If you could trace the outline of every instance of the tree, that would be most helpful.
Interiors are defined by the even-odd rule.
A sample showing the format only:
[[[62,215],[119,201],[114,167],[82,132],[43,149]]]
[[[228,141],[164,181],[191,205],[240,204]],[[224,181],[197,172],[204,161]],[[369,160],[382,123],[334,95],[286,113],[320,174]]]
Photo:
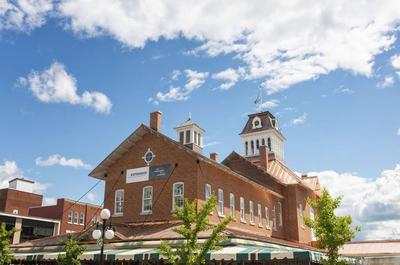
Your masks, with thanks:
[[[0,265],[4,265],[9,264],[11,263],[14,257],[10,247],[10,239],[13,234],[16,230],[17,229],[13,228],[9,230],[7,230],[6,225],[5,223],[1,223],[0,228]]]
[[[182,221],[183,225],[173,230],[185,238],[185,242],[177,246],[175,250],[170,247],[166,242],[162,241],[160,246],[159,253],[167,258],[167,263],[174,265],[194,265],[205,264],[206,253],[210,250],[215,250],[220,248],[217,244],[226,238],[222,234],[223,231],[232,219],[232,217],[227,217],[214,226],[209,223],[209,215],[215,207],[216,201],[215,197],[213,194],[198,212],[196,210],[197,200],[190,202],[185,199],[184,207],[182,209],[177,207],[173,216]],[[212,230],[210,237],[201,245],[198,241],[199,232]]]
[[[320,198],[316,200],[312,200],[308,197],[307,203],[316,210],[317,214],[314,221],[309,218],[305,218],[306,225],[312,229],[314,229],[320,247],[327,250],[327,258],[323,260],[323,264],[329,265],[346,264],[346,262],[339,259],[339,248],[347,242],[354,238],[356,232],[360,231],[360,227],[356,226],[353,230],[352,226],[351,228],[352,220],[351,216],[336,216],[334,212],[341,204],[341,197],[333,198],[326,189],[324,189]]]
[[[63,249],[66,253],[64,254],[59,254],[58,257],[58,264],[61,265],[81,265],[81,263],[78,257],[85,251],[85,247],[84,247],[79,244],[79,240],[74,239],[72,234],[67,234],[67,239],[61,242]]]

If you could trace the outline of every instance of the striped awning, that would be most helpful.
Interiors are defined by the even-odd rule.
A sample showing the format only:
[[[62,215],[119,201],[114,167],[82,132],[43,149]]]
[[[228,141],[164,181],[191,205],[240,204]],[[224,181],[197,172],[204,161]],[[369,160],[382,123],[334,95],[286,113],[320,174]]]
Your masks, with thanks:
[[[286,259],[307,260],[307,261],[314,260],[321,260],[322,254],[320,253],[306,250],[302,251],[297,251],[279,250],[275,248],[250,246],[228,246],[230,247],[225,247],[219,250],[209,252],[206,257],[207,260],[235,260],[239,261],[256,260]],[[157,260],[162,258],[156,248],[140,248],[136,249],[132,249],[104,250],[105,260]],[[18,260],[56,260],[59,254],[65,254],[65,252],[43,252],[41,253],[15,253],[15,258]],[[100,260],[100,250],[85,251],[80,257],[81,260]]]

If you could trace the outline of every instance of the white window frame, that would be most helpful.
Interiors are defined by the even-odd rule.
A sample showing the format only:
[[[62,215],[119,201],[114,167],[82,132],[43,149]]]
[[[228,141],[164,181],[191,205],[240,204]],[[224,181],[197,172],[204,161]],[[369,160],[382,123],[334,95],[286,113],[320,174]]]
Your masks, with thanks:
[[[250,200],[249,202],[249,206],[250,220],[250,224],[254,225],[255,224],[254,221],[254,206],[253,201]]]
[[[153,187],[151,186],[144,186],[142,190],[142,213],[148,214],[152,212],[153,207],[152,209],[153,195]],[[150,210],[145,210],[145,201],[150,201]],[[145,198],[145,191],[146,189],[150,189],[150,198]]]
[[[224,217],[224,194],[222,189],[220,188],[218,188],[218,216],[223,217]]]
[[[273,230],[276,231],[277,229],[277,225],[276,210],[276,205],[274,205],[272,210],[273,226]]]
[[[79,212],[75,211],[74,213],[74,217],[73,222],[75,224],[79,224]]]
[[[205,201],[207,202],[210,198],[212,194],[212,188],[210,184],[205,184]]]
[[[244,223],[246,223],[245,208],[245,202],[243,197],[240,197],[240,221]]]
[[[283,225],[282,212],[282,206],[281,202],[277,202],[277,206],[278,212],[277,216],[278,218],[278,225],[281,226]]]
[[[67,222],[69,224],[73,224],[73,211],[71,210],[68,211]]]
[[[269,230],[270,226],[270,216],[269,209],[266,205],[265,210],[266,225],[266,229],[267,227]]]
[[[231,217],[234,217],[232,218],[236,219],[235,212],[235,195],[232,193],[230,193],[230,213]]]
[[[182,208],[184,205],[184,182],[177,182],[173,184],[173,188],[172,205],[172,209],[175,210],[177,205],[176,204],[177,199],[180,198],[180,200],[182,203],[182,205],[180,206],[178,205],[179,208]],[[175,194],[175,187],[179,185],[182,185],[182,194]]]
[[[263,227],[262,216],[262,209],[261,204],[257,204],[258,218],[258,223],[259,227]]]
[[[124,189],[119,189],[115,191],[114,209],[114,215],[121,216],[119,215],[123,215],[124,209]],[[118,199],[118,194],[121,193],[123,197]],[[122,209],[119,209],[120,208]]]
[[[305,229],[303,228],[305,228],[304,217],[303,205],[301,204],[299,204],[299,216],[301,224],[301,228]]]
[[[314,208],[310,207],[310,216],[309,218],[314,221],[315,219],[315,213]],[[313,241],[317,241],[316,232],[315,234],[315,229],[311,229],[311,240]]]
[[[79,216],[79,221],[80,225],[82,225],[83,226],[85,222],[85,218],[84,213],[81,212]]]

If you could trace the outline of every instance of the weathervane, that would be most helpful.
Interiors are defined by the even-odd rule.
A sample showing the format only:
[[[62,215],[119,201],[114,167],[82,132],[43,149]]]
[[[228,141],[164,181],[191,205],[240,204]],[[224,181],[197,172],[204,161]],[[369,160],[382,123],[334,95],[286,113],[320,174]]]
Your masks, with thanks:
[[[261,111],[263,103],[262,92],[262,87],[263,86],[259,85],[259,91],[258,95],[255,100],[254,102],[257,106],[257,110]]]

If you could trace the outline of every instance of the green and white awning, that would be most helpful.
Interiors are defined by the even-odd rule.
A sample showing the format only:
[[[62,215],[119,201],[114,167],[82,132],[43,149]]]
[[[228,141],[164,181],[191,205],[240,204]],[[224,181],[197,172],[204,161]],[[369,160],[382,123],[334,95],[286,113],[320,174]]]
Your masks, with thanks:
[[[275,248],[252,246],[228,246],[230,247],[225,247],[219,250],[209,252],[206,257],[207,260],[235,260],[239,261],[256,260],[286,259],[307,260],[307,261],[314,260],[320,260],[322,254],[320,253],[306,250],[302,251],[297,251],[279,250]],[[140,248],[136,249],[129,249],[107,250],[104,251],[105,259],[110,261],[115,260],[157,260],[162,258],[155,248]],[[16,253],[14,257],[18,260],[56,260],[59,254],[64,254],[64,252],[44,252],[42,253]],[[87,251],[80,256],[81,260],[100,260],[100,250],[94,250],[92,251]]]

